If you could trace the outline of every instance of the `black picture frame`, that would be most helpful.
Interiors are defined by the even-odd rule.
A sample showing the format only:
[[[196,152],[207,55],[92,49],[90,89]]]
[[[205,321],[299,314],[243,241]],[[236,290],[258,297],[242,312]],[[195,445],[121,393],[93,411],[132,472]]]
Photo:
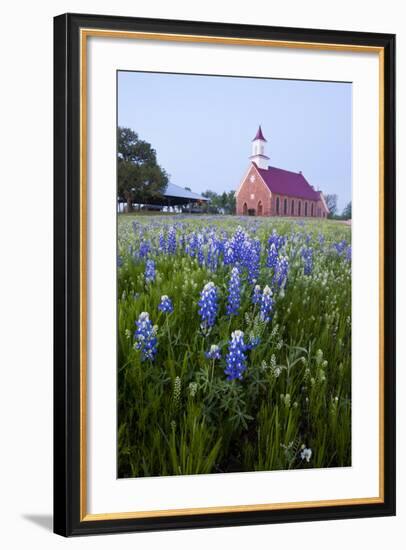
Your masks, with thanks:
[[[64,536],[170,529],[196,528],[352,518],[387,516],[395,515],[395,249],[395,35],[384,34],[241,25],[94,15],[64,14],[54,18],[54,532]],[[81,432],[80,415],[81,380],[80,375],[80,205],[80,28],[228,37],[316,43],[321,44],[349,44],[382,48],[384,59],[384,126],[383,131],[384,223],[383,227],[384,287],[383,295],[384,395],[383,425],[384,431],[383,501],[378,503],[251,511],[124,519],[106,519],[91,521],[81,518],[80,505]]]

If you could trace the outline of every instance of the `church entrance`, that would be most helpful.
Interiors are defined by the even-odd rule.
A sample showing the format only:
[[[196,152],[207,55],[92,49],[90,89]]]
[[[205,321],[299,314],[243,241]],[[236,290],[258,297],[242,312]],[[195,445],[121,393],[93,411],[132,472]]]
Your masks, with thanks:
[[[259,201],[257,207],[257,214],[258,216],[262,216],[263,214],[263,206],[261,201]]]
[[[248,209],[248,215],[251,216],[255,216],[255,209]]]
[[[244,203],[243,206],[243,215],[247,215],[248,211],[247,203]]]

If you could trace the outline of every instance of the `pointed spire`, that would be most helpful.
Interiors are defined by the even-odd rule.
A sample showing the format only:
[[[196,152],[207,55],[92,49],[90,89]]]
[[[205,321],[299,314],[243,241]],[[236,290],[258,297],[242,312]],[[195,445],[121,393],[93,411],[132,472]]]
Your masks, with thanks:
[[[251,141],[261,140],[265,142],[267,142],[267,141],[263,135],[261,126],[260,124],[257,132],[253,140]]]

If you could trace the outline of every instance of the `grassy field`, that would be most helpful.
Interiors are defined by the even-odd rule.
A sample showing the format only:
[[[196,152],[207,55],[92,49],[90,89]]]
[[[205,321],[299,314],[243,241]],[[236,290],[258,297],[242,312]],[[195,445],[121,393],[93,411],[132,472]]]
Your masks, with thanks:
[[[141,216],[119,215],[118,222],[118,476],[126,477],[349,466],[351,462],[351,228],[343,224],[326,221],[229,217],[225,216]]]

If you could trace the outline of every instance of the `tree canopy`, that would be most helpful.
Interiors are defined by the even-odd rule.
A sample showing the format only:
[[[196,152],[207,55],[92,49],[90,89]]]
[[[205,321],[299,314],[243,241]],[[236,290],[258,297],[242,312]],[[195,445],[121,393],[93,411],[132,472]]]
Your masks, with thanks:
[[[328,194],[324,196],[327,206],[330,212],[328,216],[330,218],[334,217],[337,212],[337,208],[338,196],[335,194]]]
[[[139,139],[138,134],[129,128],[122,127],[118,127],[117,135],[118,151],[117,190],[119,198],[127,202],[127,207],[130,212],[133,202],[147,203],[152,200],[161,197],[165,191],[168,183],[168,175],[164,169],[157,163],[156,152],[148,142]]]
[[[204,206],[205,212],[215,214],[221,213],[228,214],[234,214],[236,207],[236,202],[235,195],[234,191],[226,192],[219,194],[213,191],[208,190],[204,192],[203,191],[202,196],[210,199],[210,202]]]
[[[343,211],[342,213],[342,217],[345,219],[351,219],[352,217],[352,202],[350,201],[346,206]]]

